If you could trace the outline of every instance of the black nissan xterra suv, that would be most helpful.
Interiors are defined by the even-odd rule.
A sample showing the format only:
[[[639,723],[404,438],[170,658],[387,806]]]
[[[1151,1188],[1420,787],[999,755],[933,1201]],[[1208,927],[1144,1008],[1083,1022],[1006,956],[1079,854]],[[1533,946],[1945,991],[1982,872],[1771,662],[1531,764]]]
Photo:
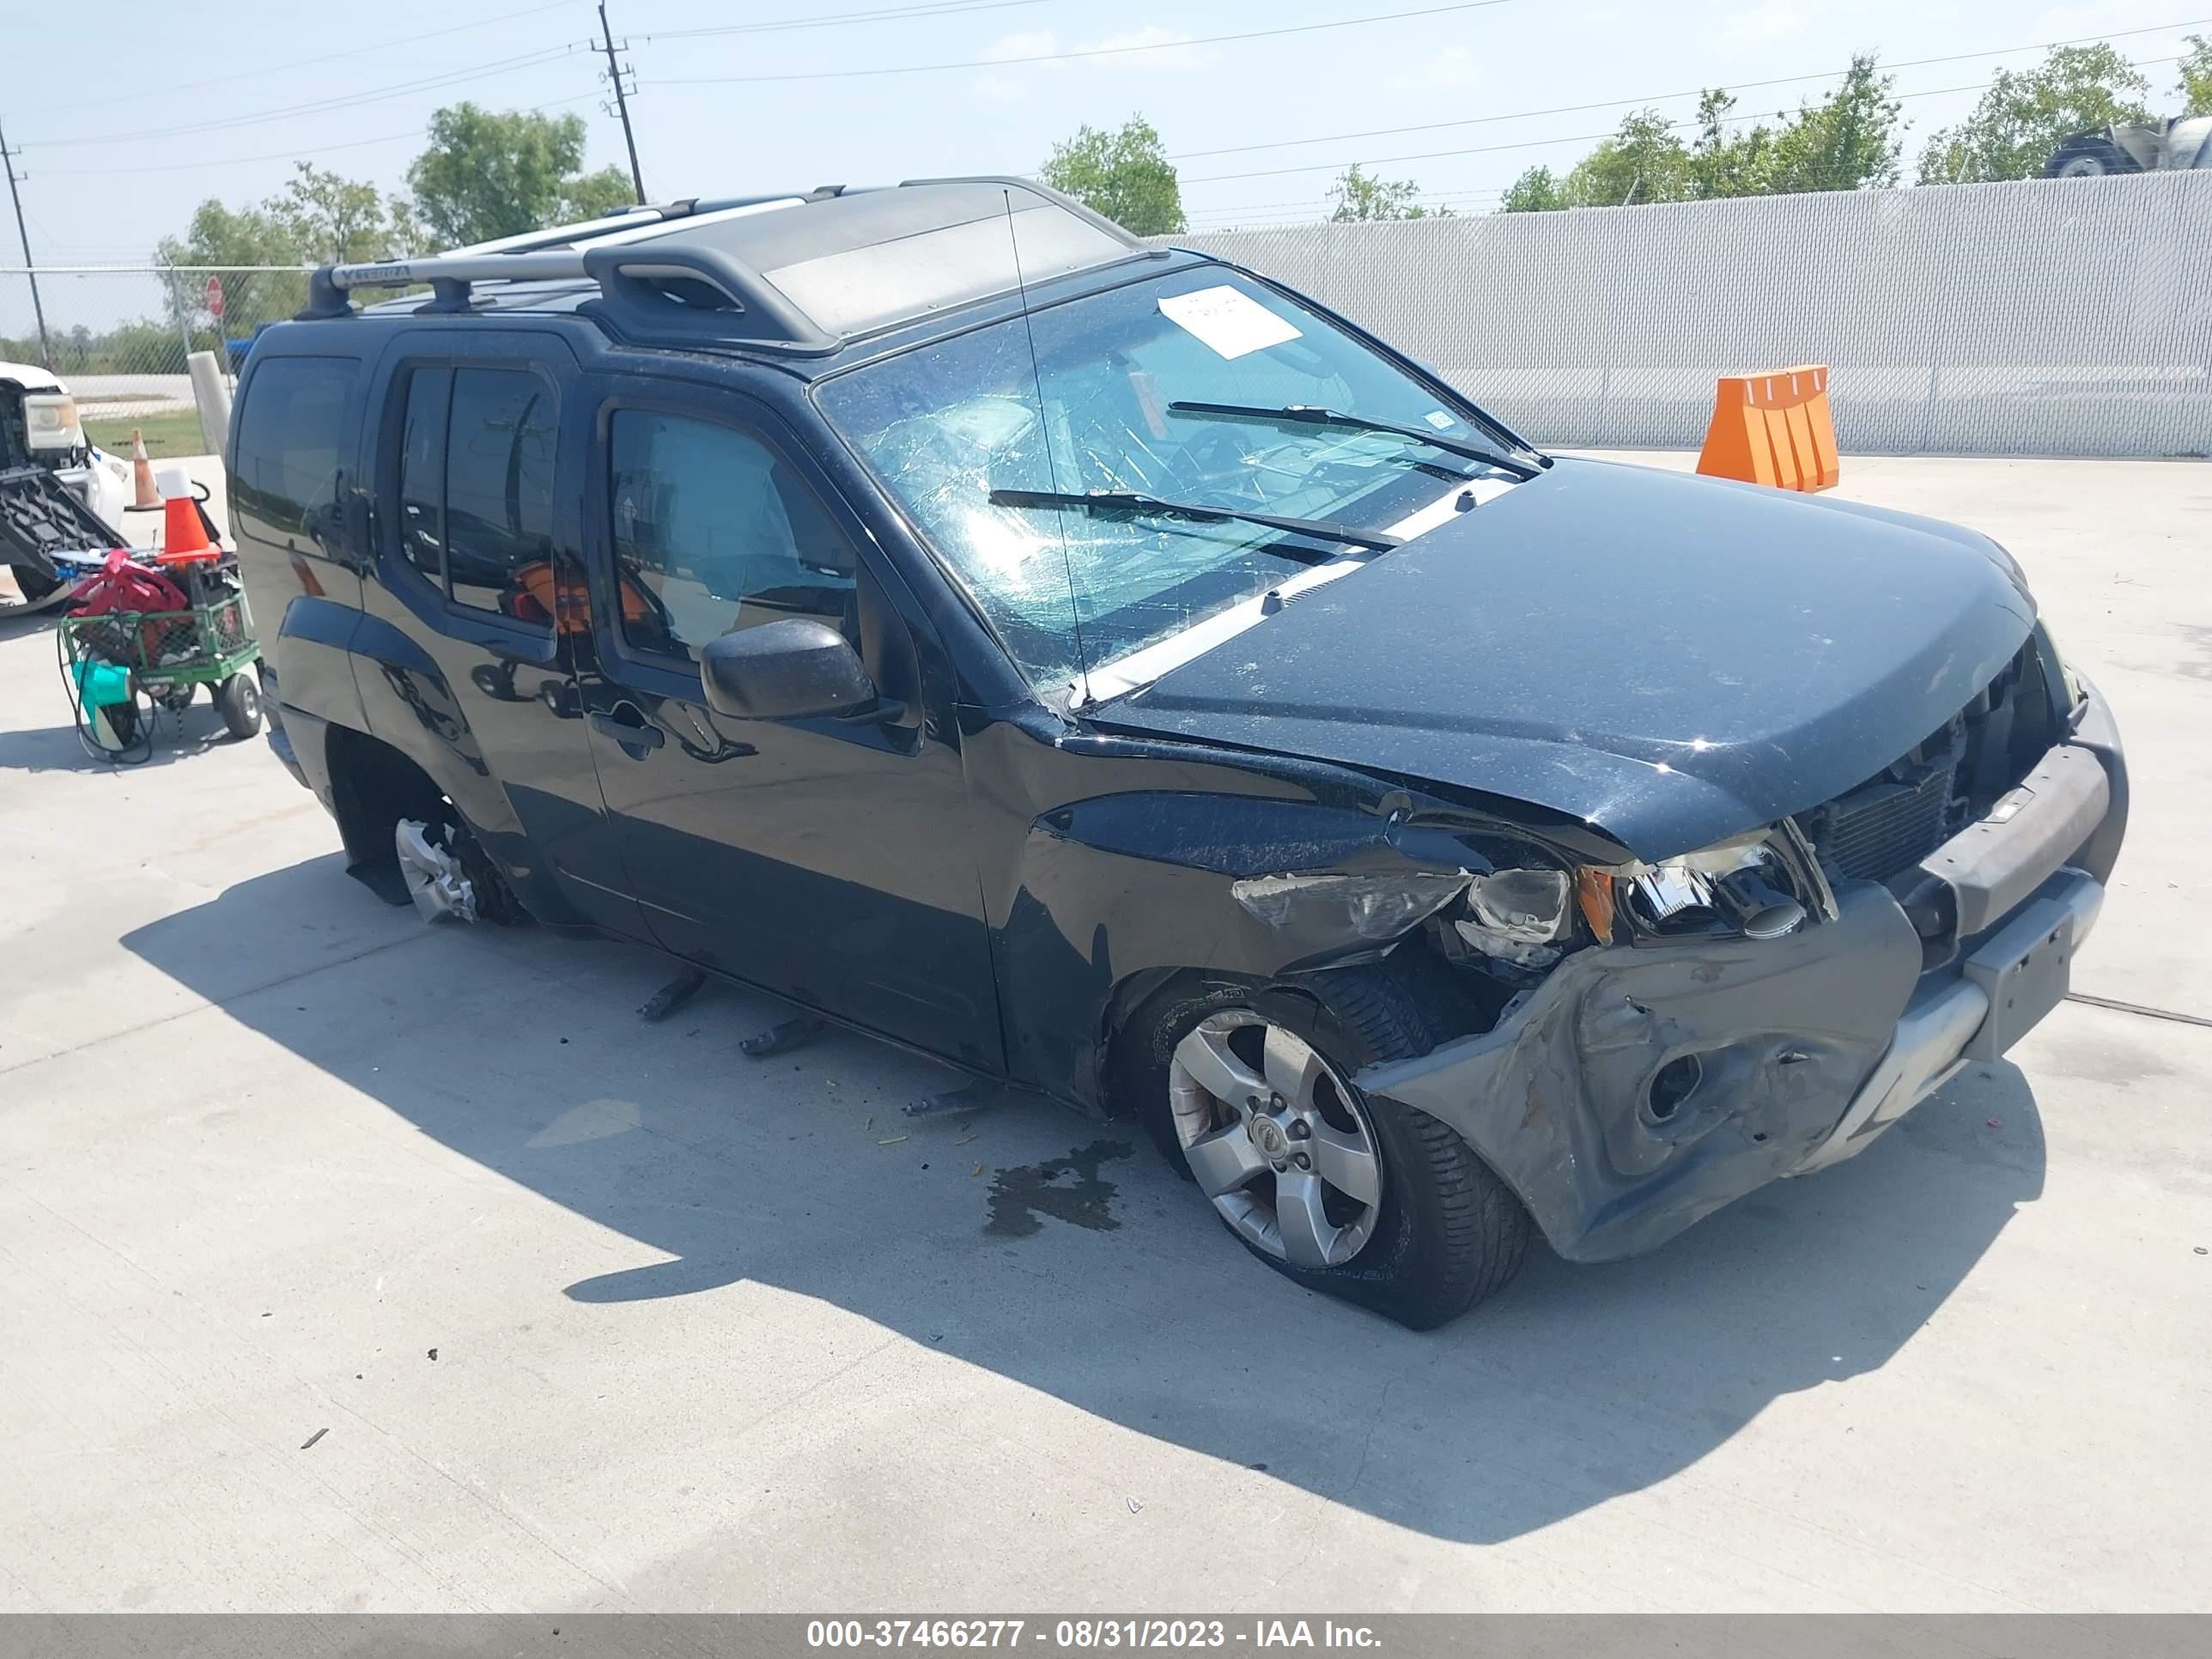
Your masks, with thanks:
[[[631,938],[866,1031],[1088,1110],[1139,1114],[1245,1246],[1291,1277],[1423,1327],[1449,1319],[1510,1277],[1534,1229],[1577,1261],[1644,1250],[1751,1188],[1850,1156],[1969,1060],[1996,1058],[2063,997],[2124,835],[2127,775],[2106,705],[2063,664],[2014,561],[1974,532],[1838,501],[1540,453],[1431,372],[1311,301],[1217,259],[1143,246],[1077,204],[1021,180],[968,179],[665,207],[427,260],[319,271],[302,318],[267,331],[246,368],[228,453],[236,538],[266,641],[265,695],[277,755],[331,810],[351,860],[391,861],[398,820],[447,824],[479,909]],[[432,289],[356,310],[358,289]]]

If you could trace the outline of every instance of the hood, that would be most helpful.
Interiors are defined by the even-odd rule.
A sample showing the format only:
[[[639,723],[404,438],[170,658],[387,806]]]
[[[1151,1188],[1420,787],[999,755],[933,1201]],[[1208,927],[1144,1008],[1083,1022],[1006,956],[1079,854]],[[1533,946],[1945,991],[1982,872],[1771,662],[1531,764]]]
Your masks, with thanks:
[[[33,365],[0,361],[0,381],[12,381],[27,392],[61,392],[67,390],[63,383],[49,371]]]
[[[2034,627],[2035,608],[2014,561],[1987,537],[1938,521],[1817,497],[1620,465],[1561,459],[1543,474],[1419,537],[1349,578],[1314,589],[1224,644],[1093,714],[1102,726],[1304,756],[1528,803],[1588,822],[1648,860],[1689,850],[1817,805],[1866,781],[1942,726],[2014,655]]]

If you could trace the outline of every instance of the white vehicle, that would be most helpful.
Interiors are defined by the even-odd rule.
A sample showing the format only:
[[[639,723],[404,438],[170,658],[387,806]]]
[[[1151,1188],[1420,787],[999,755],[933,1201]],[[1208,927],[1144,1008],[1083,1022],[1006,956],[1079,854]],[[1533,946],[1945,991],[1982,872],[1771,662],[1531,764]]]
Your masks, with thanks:
[[[102,522],[114,528],[132,497],[129,465],[90,444],[83,431],[76,401],[63,381],[46,369],[33,365],[0,361],[0,471],[32,465],[45,468]],[[18,566],[14,574],[27,600],[43,599],[52,581],[42,573]],[[112,539],[119,545],[125,538],[118,529]]]

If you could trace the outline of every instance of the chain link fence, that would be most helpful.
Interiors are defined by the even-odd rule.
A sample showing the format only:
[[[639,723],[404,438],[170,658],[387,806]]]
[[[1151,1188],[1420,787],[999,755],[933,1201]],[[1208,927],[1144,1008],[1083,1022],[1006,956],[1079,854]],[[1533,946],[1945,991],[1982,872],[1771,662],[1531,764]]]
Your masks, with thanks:
[[[1857,453],[2201,457],[2212,450],[2212,172],[1790,196],[1640,207],[1245,231],[1170,239],[1239,263],[1312,295],[1434,367],[1535,440],[1560,447],[1694,447],[1703,441],[1717,375],[1808,362],[1829,363],[1840,447]]]
[[[1819,194],[1615,209],[1255,230],[1176,238],[1306,290],[1422,358],[1537,440],[1552,445],[1693,447],[1702,440],[1717,374],[1814,361],[1830,364],[1839,442],[1850,453],[2172,456],[2212,453],[2212,171]],[[260,324],[292,315],[304,302],[307,272],[294,268],[0,267],[0,360],[46,364],[69,381],[96,441],[113,448],[141,423],[153,447],[180,454],[199,447],[185,357],[210,349],[232,365]]]
[[[187,368],[189,353],[210,350],[231,374],[259,325],[293,315],[305,302],[307,272],[290,267],[179,267],[139,266],[0,268],[0,362],[45,367],[67,382],[92,441],[112,451],[126,452],[132,428],[143,430],[151,453],[157,456],[201,453],[208,447],[200,430]]]

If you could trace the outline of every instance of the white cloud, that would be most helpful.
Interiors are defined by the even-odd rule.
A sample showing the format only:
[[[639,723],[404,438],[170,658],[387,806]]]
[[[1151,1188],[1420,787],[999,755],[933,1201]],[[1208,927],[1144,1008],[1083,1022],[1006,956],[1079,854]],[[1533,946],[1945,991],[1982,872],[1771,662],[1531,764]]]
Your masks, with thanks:
[[[1470,47],[1455,45],[1427,58],[1418,68],[1393,76],[1389,84],[1393,90],[1406,91],[1463,88],[1480,80],[1482,68]]]
[[[1027,97],[1027,88],[1015,75],[988,72],[975,78],[970,88],[975,97],[988,101],[1002,103],[1018,102]]]
[[[1192,38],[1183,32],[1149,24],[1135,30],[1118,32],[1083,44],[1082,50],[1115,54],[1094,60],[1100,67],[1130,67],[1146,71],[1187,71],[1200,66],[1203,55],[1194,47],[1182,45]],[[1132,48],[1158,48],[1139,51]]]
[[[977,96],[1001,102],[1016,100],[1027,95],[1026,76],[1034,70],[1056,71],[1081,66],[1112,70],[1133,70],[1143,73],[1188,71],[1200,67],[1205,57],[1197,48],[1185,45],[1190,37],[1182,32],[1151,24],[1094,39],[1064,41],[1051,30],[1024,31],[1004,35],[982,54],[988,61],[1006,65],[1005,71],[988,71],[970,83]],[[1107,55],[1069,59],[1056,58],[1061,52],[1103,53]]]
[[[1062,50],[1056,33],[1048,30],[1013,33],[1002,37],[984,52],[985,58],[995,62],[1010,62],[1048,56]]]

